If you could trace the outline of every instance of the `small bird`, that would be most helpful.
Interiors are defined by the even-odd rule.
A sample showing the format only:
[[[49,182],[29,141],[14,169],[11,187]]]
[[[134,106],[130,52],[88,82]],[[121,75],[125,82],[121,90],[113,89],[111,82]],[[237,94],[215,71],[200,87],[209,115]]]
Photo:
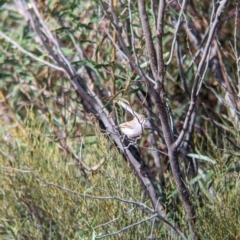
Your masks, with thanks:
[[[136,115],[133,120],[129,121],[130,122],[125,122],[119,125],[119,127],[124,135],[125,135],[129,138],[135,138],[141,136],[141,135],[143,131],[145,122],[148,120],[145,116],[141,115]]]

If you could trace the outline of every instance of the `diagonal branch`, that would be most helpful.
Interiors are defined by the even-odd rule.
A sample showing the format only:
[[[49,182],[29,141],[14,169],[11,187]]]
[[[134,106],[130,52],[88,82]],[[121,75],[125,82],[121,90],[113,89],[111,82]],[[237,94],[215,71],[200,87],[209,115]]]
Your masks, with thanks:
[[[175,28],[173,41],[172,44],[170,55],[169,59],[166,64],[167,65],[169,65],[172,59],[174,49],[176,41],[177,41],[177,36],[179,28],[181,23],[181,19],[186,7],[187,0],[184,0],[182,4],[181,9],[177,23]]]
[[[216,28],[220,20],[220,18],[221,14],[225,7],[227,2],[227,0],[222,0],[219,4],[218,10],[217,10],[215,18],[209,31],[209,35],[207,41],[201,60],[199,64],[192,89],[191,96],[191,101],[184,123],[183,128],[177,140],[175,141],[174,145],[177,149],[181,144],[182,142],[189,125],[193,111],[194,111],[198,94],[198,85],[201,79],[201,75],[203,70],[205,61],[208,55],[208,53],[215,31]]]
[[[174,137],[171,122],[169,109],[166,102],[166,92],[164,88],[164,77],[165,73],[164,66],[164,61],[162,55],[162,45],[163,27],[165,0],[161,0],[159,7],[159,12],[156,37],[157,37],[157,47],[159,55],[157,59],[157,64],[152,70],[158,68],[157,77],[155,77],[155,85],[154,89],[150,89],[150,93],[154,103],[156,107],[161,121],[164,138],[168,149],[168,154],[171,167],[174,178],[179,194],[180,198],[182,202],[187,215],[188,220],[191,234],[194,240],[196,232],[194,225],[194,220],[196,217],[195,209],[190,199],[190,194],[188,189],[184,181],[184,178],[180,166],[178,158],[178,149],[174,145]],[[146,18],[144,8],[144,1],[138,1],[141,5],[139,10],[140,12],[140,17],[142,21],[143,27],[146,22]],[[148,30],[144,31],[149,34]],[[147,53],[151,56],[152,53]]]
[[[39,58],[33,54],[28,51],[27,51],[23,48],[16,42],[9,37],[7,35],[0,31],[0,37],[2,37],[3,38],[14,46],[20,51],[31,58],[41,63],[54,69],[58,70],[62,72],[66,72],[65,71],[63,68],[59,67],[58,66],[46,61]]]
[[[165,68],[164,63],[163,56],[162,39],[164,31],[163,26],[164,28],[164,16],[165,4],[165,0],[161,0],[159,6],[158,16],[157,27],[156,35],[157,49],[158,54],[157,55],[158,77],[157,75],[155,88],[158,93],[160,93],[161,89],[163,91],[164,76]],[[164,99],[162,98],[161,100],[163,101]]]
[[[157,75],[158,71],[157,66],[157,59],[156,52],[154,47],[153,40],[151,32],[149,23],[148,18],[145,7],[145,1],[143,0],[138,0],[138,4],[139,12],[143,30],[146,43],[147,49],[149,56],[151,69],[155,80],[157,79]]]
[[[145,167],[138,151],[134,148],[127,149],[125,145],[121,140],[121,136],[115,125],[115,124],[109,113],[102,103],[102,102],[92,89],[88,85],[85,79],[80,76],[81,75],[76,74],[74,69],[66,58],[61,56],[61,52],[57,51],[54,58],[58,63],[62,62],[62,66],[69,75],[69,80],[72,84],[79,95],[82,99],[85,104],[90,107],[91,111],[95,116],[95,117],[101,121],[107,133],[114,141],[116,145],[120,150],[127,160],[128,159],[137,176],[142,184],[150,199],[158,215],[164,218],[165,216],[164,208],[159,201],[160,194],[154,184],[154,178],[149,171],[145,172],[146,174],[141,173],[144,167]],[[133,64],[136,69],[138,69],[140,74],[144,75],[142,71],[138,68],[131,56],[129,51],[124,51],[132,61],[131,64]],[[47,42],[52,39],[47,39],[47,41],[41,41],[42,43],[52,57],[54,51],[49,51]],[[36,31],[37,28],[34,29],[41,39],[43,39],[42,32],[40,31]],[[122,38],[122,43],[124,50],[128,49],[127,48]],[[118,27],[115,23],[116,31],[119,35]],[[50,34],[46,34],[45,38],[48,38]],[[33,14],[32,19],[33,23],[35,18]],[[40,14],[37,18],[41,18]],[[118,19],[115,19],[116,24]],[[143,78],[146,79],[146,77]]]

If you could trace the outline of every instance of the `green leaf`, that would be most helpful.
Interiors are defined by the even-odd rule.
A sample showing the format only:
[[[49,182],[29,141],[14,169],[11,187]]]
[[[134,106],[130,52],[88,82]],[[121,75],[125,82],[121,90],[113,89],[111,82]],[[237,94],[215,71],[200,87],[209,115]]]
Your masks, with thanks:
[[[215,164],[218,162],[214,160],[207,156],[197,154],[189,153],[191,154],[186,155],[195,159],[204,160],[202,161],[212,162],[210,163]]]

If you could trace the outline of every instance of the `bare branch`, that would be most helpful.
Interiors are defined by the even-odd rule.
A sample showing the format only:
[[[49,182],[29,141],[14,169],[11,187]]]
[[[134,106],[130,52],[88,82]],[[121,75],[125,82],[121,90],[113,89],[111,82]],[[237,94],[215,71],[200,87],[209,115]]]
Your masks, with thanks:
[[[135,43],[135,36],[133,28],[133,21],[132,17],[131,4],[131,0],[128,0],[128,5],[129,19],[131,34],[131,43],[133,50],[134,55],[137,66],[138,64],[138,57],[136,52]]]
[[[55,46],[60,57],[66,65],[68,68],[68,72],[69,70],[72,76],[73,74],[74,76],[75,72],[71,66],[70,62],[67,60],[62,51],[57,40],[54,37],[48,27],[47,27],[40,14],[34,0],[30,0],[32,6],[34,10],[35,14],[38,18],[42,26],[49,41],[53,43]]]
[[[163,57],[163,53],[162,38],[164,31],[164,16],[165,4],[165,0],[161,0],[159,6],[158,16],[157,27],[156,35],[157,45],[157,53],[158,51],[157,57],[158,75],[156,79],[155,91],[156,90],[159,94],[161,90],[162,91],[161,96],[161,100],[164,104],[165,102],[163,95],[165,91],[163,91],[164,85],[164,75],[165,69]]]
[[[238,48],[237,44],[238,40],[237,35],[238,25],[239,9],[239,0],[235,0],[236,4],[235,13],[235,20],[234,37],[234,49],[236,61],[237,69],[238,78],[238,82],[239,86],[238,87],[239,89],[238,90],[240,94],[240,58],[238,54]]]
[[[169,65],[172,59],[173,53],[175,47],[176,39],[177,41],[177,36],[181,22],[181,19],[186,7],[187,0],[184,0],[182,4],[180,13],[178,19],[175,29],[174,34],[174,36],[171,49],[169,60],[166,63],[166,65]]]
[[[157,17],[155,9],[156,1],[155,0],[151,0],[151,9],[154,21],[155,31],[157,30]]]
[[[135,223],[126,227],[125,227],[118,231],[104,235],[100,236],[96,236],[95,238],[97,239],[101,239],[117,235],[131,228],[139,225],[152,219],[157,217],[157,214],[155,214],[145,219]]]
[[[135,116],[139,117],[140,115],[133,110],[132,107],[123,102],[119,100],[116,102],[124,109],[128,112],[133,116]]]
[[[194,220],[196,217],[195,210],[190,200],[190,194],[184,182],[183,176],[181,170],[178,160],[178,155],[177,148],[173,145],[174,139],[171,122],[171,118],[169,112],[166,101],[164,85],[164,64],[162,52],[163,19],[164,13],[165,1],[161,0],[159,6],[159,11],[157,29],[156,38],[157,36],[157,65],[151,66],[156,83],[154,89],[150,89],[150,93],[154,103],[156,106],[162,125],[163,132],[165,141],[168,148],[168,153],[171,167],[174,178],[179,194],[188,217],[191,234],[193,239],[195,236],[194,224]],[[147,44],[149,45],[148,49],[150,57],[150,63],[156,64],[155,53],[152,42],[151,43],[152,39],[147,39],[152,37],[150,31],[148,24],[144,3],[144,1],[139,0],[139,10],[144,32]],[[153,72],[157,69],[157,73]]]
[[[39,62],[50,67],[51,68],[58,70],[62,72],[66,72],[65,71],[64,69],[53,64],[43,60],[39,58],[33,54],[27,51],[23,48],[17,43],[10,38],[2,32],[0,30],[0,36],[4,38],[5,40],[9,42],[14,46],[20,51],[30,57],[38,62]]]
[[[71,193],[71,194],[79,196],[86,198],[89,198],[99,200],[115,200],[129,204],[132,204],[144,209],[145,210],[150,213],[154,213],[155,211],[144,204],[143,203],[130,200],[128,200],[115,196],[95,196],[87,194],[81,193],[75,191],[57,184],[50,182],[49,182],[38,175],[33,171],[28,169],[26,170],[16,169],[18,168],[7,167],[0,165],[0,169],[1,168],[8,171],[14,171],[25,174],[30,174],[34,176],[37,179],[45,184],[45,185],[59,189],[65,192]],[[155,213],[151,218],[156,217],[163,221],[165,223],[171,228],[185,240],[187,240],[187,239],[181,231],[175,226],[165,218],[157,213]],[[158,205],[154,207],[158,208]],[[158,204],[158,200],[156,203]],[[139,222],[141,222],[141,223],[145,220]]]
[[[121,34],[118,21],[118,17],[116,12],[111,3],[110,5],[111,11],[113,18],[113,23],[111,20],[111,23],[116,30],[117,35],[118,39],[119,42],[121,47],[122,47],[123,51],[127,57],[130,63],[133,68],[142,79],[144,81],[150,85],[151,85],[151,82],[146,76],[142,70],[136,63],[127,47]]]
[[[146,43],[147,49],[149,56],[151,69],[155,80],[157,79],[157,75],[158,71],[157,66],[157,58],[156,53],[153,42],[149,23],[148,18],[145,7],[145,1],[143,0],[138,0],[138,4],[139,12],[141,20],[143,30]]]
[[[191,121],[191,116],[194,110],[197,98],[197,92],[199,81],[201,80],[201,76],[204,65],[204,63],[207,57],[208,53],[215,31],[216,28],[220,20],[220,18],[221,14],[224,9],[227,2],[227,0],[222,0],[219,4],[218,10],[217,10],[215,18],[210,29],[209,34],[205,48],[195,76],[194,83],[192,88],[191,97],[191,101],[184,123],[183,128],[177,140],[175,141],[174,145],[177,149],[180,146],[183,140],[185,134],[189,125],[190,119]]]

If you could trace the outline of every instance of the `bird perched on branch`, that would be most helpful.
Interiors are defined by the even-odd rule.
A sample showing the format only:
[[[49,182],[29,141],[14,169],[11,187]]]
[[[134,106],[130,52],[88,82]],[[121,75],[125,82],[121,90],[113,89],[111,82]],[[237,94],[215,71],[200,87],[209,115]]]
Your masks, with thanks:
[[[133,120],[129,121],[130,122],[125,122],[119,125],[121,132],[129,138],[135,138],[141,136],[142,132],[143,132],[144,126],[146,122],[148,119],[143,115],[135,115]]]

